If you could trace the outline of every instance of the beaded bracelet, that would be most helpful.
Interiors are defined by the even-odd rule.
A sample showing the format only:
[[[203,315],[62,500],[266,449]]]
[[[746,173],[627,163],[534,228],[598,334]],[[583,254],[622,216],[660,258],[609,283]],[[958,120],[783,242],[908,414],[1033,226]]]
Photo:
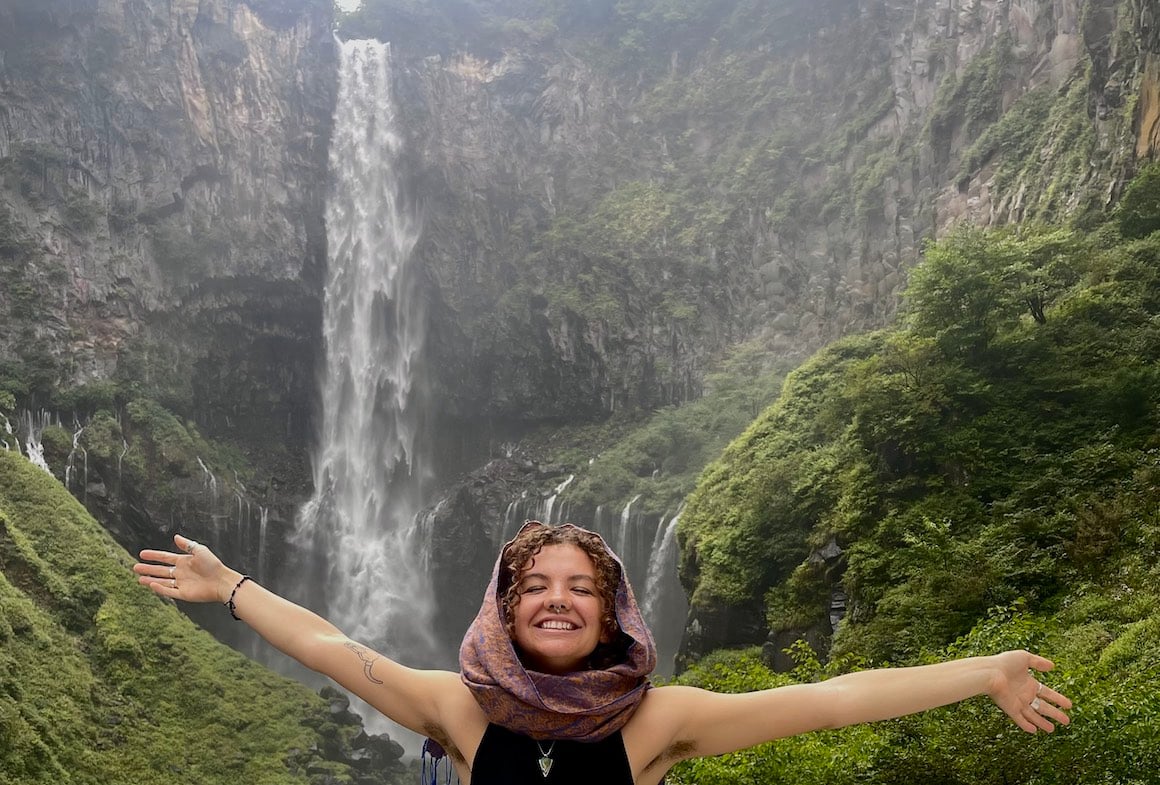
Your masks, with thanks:
[[[232,617],[236,620],[241,621],[240,617],[236,616],[236,611],[235,596],[240,587],[247,581],[253,580],[249,575],[243,575],[233,589],[227,602],[225,603]]]

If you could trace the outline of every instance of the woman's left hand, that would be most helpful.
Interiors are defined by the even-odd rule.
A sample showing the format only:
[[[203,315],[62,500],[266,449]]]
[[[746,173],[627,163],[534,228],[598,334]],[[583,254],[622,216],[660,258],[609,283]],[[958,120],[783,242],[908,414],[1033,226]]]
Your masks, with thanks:
[[[1039,681],[1037,672],[1047,672],[1054,668],[1054,663],[1043,657],[1022,650],[1005,652],[994,656],[995,672],[987,692],[997,705],[1012,718],[1019,727],[1032,734],[1040,730],[1052,732],[1056,722],[1065,725],[1071,722],[1065,711],[1073,706],[1070,699]]]

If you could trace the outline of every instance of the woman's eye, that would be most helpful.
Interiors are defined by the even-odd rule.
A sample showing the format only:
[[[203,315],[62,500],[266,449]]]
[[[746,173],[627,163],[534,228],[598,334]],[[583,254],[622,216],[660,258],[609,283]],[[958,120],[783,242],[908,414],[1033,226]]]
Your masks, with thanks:
[[[591,591],[585,588],[581,587],[576,587],[572,590],[577,593],[585,595],[591,595],[592,593]]]
[[[531,593],[537,593],[544,590],[545,587],[540,585],[532,585],[524,588],[522,593],[526,594]]]

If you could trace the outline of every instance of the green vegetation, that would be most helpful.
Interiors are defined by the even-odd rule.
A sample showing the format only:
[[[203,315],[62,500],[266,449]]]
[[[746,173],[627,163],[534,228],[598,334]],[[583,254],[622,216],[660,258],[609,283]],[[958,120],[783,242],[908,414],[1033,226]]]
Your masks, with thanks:
[[[1115,211],[1116,224],[1124,238],[1142,238],[1160,229],[1160,164],[1154,163],[1143,168],[1126,188],[1123,197]]]
[[[928,119],[929,134],[936,145],[946,144],[954,132],[961,131],[969,138],[975,138],[1000,116],[1001,110],[1002,92],[1012,58],[1012,42],[1009,35],[1005,34],[997,39],[986,52],[981,53],[970,60],[960,77],[950,72],[941,85]]]
[[[981,167],[994,158],[998,157],[998,169],[995,174],[994,187],[1004,193],[1025,162],[1034,152],[1045,122],[1056,99],[1055,92],[1046,87],[1039,87],[1021,96],[998,121],[987,126],[962,157],[960,181],[977,173]]]
[[[1069,590],[1081,580],[1108,586],[1129,555],[1148,551],[1157,538],[1157,480],[1160,476],[1160,382],[1156,362],[1160,352],[1160,234],[1117,242],[1105,231],[1099,244],[1067,230],[1026,226],[991,232],[963,228],[928,249],[925,262],[912,272],[906,319],[897,328],[833,343],[789,376],[777,401],[706,471],[680,523],[693,607],[765,604],[771,629],[791,630],[824,625],[831,588],[840,585],[849,596],[849,612],[833,639],[833,651],[878,660],[913,660],[964,635],[993,607],[1019,604],[1032,614],[1046,614],[1078,598]],[[844,549],[843,572],[824,569],[804,557],[832,540]]]
[[[984,134],[979,143],[995,144],[1005,154],[996,176],[996,188],[1011,193],[1025,186],[1030,196],[1017,213],[1020,219],[1044,222],[1060,222],[1069,218],[1080,221],[1097,220],[1105,207],[1103,189],[1107,187],[1103,170],[1107,162],[1099,154],[1095,128],[1087,116],[1088,94],[1085,75],[1074,77],[1063,93],[1052,101],[1045,117],[1041,117],[1047,104],[1046,98],[1031,98],[1031,93],[1019,102],[1012,118],[999,124],[994,131]]]
[[[990,700],[981,697],[953,706],[897,720],[797,736],[738,753],[679,764],[666,779],[676,785],[743,783],[810,785],[905,785],[920,782],[980,785],[1090,785],[1113,782],[1136,785],[1152,782],[1160,760],[1160,732],[1150,720],[1160,712],[1160,623],[1156,616],[1160,569],[1138,552],[1116,561],[1116,585],[1103,587],[1084,582],[1073,586],[1068,599],[1054,614],[1034,614],[1013,607],[995,608],[966,634],[927,659],[985,655],[1011,648],[1031,648],[1049,653],[1057,668],[1043,680],[1075,700],[1071,725],[1034,739],[1019,729]],[[676,681],[726,692],[740,692],[816,680],[852,669],[850,660],[823,666],[803,644],[791,650],[799,664],[792,674],[774,674],[764,667],[758,649],[712,653]]]
[[[163,776],[197,783],[307,783],[321,781],[320,771],[332,774],[335,782],[357,783],[359,775],[344,764],[324,759],[325,749],[348,747],[357,727],[335,725],[327,702],[298,684],[277,676],[215,642],[165,602],[138,586],[129,571],[131,560],[57,482],[12,452],[0,452],[0,782],[4,785],[72,784],[77,785],[138,785]]]

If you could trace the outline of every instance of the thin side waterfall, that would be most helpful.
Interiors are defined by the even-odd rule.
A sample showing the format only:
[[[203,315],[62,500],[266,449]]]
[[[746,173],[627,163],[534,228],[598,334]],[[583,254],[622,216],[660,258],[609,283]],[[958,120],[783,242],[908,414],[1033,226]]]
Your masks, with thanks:
[[[35,416],[29,411],[26,418],[27,426],[27,434],[25,448],[29,461],[47,473],[53,474],[44,457],[44,449],[40,439],[44,428],[53,423],[47,412],[43,412]]]
[[[641,495],[637,494],[626,504],[621,513],[620,520],[620,524],[615,545],[616,550],[622,559],[626,559],[628,552],[629,536],[630,524],[632,520],[631,515],[631,510],[634,503],[640,499]]]
[[[663,519],[657,528],[648,569],[641,608],[647,622],[656,630],[660,621],[656,612],[664,591],[663,580],[668,572],[674,571],[677,557],[675,534],[683,508],[670,519],[666,526]]]
[[[410,665],[443,665],[448,653],[439,651],[432,630],[433,602],[415,519],[422,504],[422,485],[427,471],[418,438],[423,422],[415,389],[424,338],[421,302],[410,260],[419,232],[417,221],[404,206],[396,165],[402,144],[396,128],[388,45],[375,41],[341,42],[339,88],[329,158],[332,185],[326,208],[328,268],[322,323],[326,357],[321,389],[322,412],[319,441],[314,458],[314,495],[298,515],[295,540],[315,564],[324,564],[316,590],[327,597],[324,613],[347,633]]]

